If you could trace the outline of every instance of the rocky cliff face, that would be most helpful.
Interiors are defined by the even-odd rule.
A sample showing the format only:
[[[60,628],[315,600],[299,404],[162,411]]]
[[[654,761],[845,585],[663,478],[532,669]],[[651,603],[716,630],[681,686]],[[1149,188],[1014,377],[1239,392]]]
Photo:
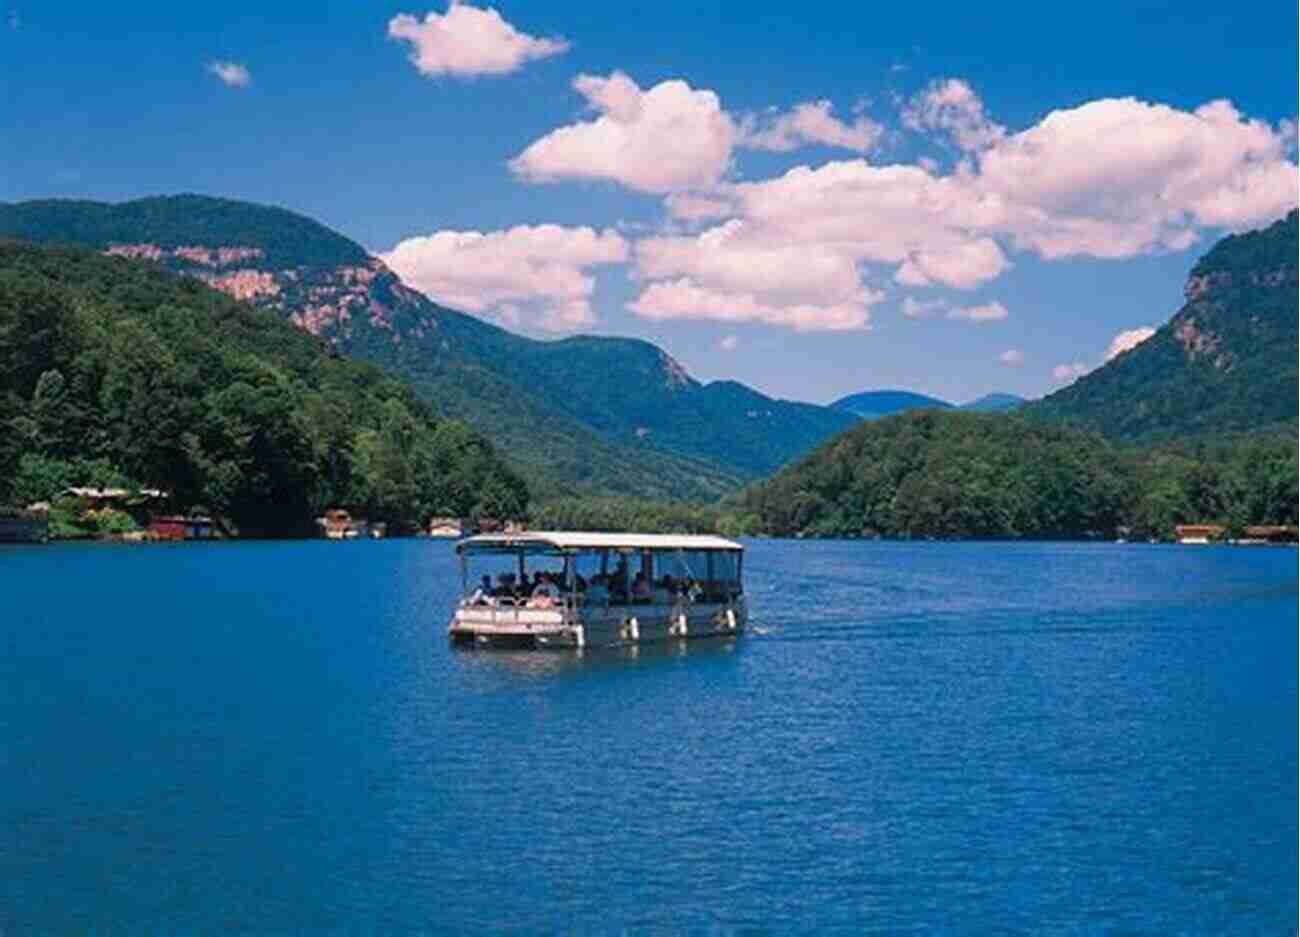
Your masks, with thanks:
[[[1184,289],[1184,297],[1189,302],[1205,298],[1211,294],[1229,289],[1238,284],[1242,277],[1224,269],[1203,273],[1190,275]],[[1295,267],[1282,267],[1270,270],[1251,270],[1245,272],[1245,282],[1252,286],[1263,288],[1295,288],[1297,284],[1297,272]]]
[[[238,245],[188,245],[169,248],[148,242],[142,243],[113,243],[104,249],[104,254],[159,262],[173,271],[194,277],[232,296],[276,311],[299,327],[338,346],[347,346],[363,325],[386,332],[395,345],[406,338],[423,339],[438,329],[436,317],[430,314],[421,295],[402,284],[395,274],[375,257],[365,265],[305,266],[271,269],[261,248]]]
[[[1241,251],[1239,238],[1251,236],[1240,235],[1225,240],[1205,257],[1192,272],[1184,288],[1185,305],[1170,321],[1169,328],[1189,361],[1198,361],[1221,372],[1231,371],[1243,351],[1253,347],[1250,332],[1267,332],[1273,323],[1266,321],[1265,311],[1294,304],[1300,280],[1294,255],[1288,261],[1265,249],[1249,255]],[[1294,224],[1294,214],[1279,224],[1274,239],[1284,245],[1287,222]],[[1275,229],[1255,234],[1256,240],[1263,241]],[[1237,341],[1225,340],[1225,332],[1238,332]]]
[[[1032,418],[1062,420],[1086,425],[1118,437],[1145,441],[1180,435],[1214,435],[1295,427],[1296,418],[1298,341],[1297,336],[1297,252],[1300,245],[1296,211],[1264,230],[1230,236],[1217,243],[1193,268],[1184,288],[1185,303],[1154,336],[1068,387],[1022,410]]]

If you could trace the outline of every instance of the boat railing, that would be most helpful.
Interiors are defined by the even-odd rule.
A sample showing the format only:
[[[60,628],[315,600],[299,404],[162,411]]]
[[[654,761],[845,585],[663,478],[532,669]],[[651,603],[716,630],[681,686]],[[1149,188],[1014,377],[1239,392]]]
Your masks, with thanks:
[[[484,619],[499,625],[526,625],[531,620],[536,621],[534,613],[559,612],[564,622],[569,623],[581,619],[583,611],[621,609],[635,615],[635,609],[668,609],[672,617],[689,612],[694,606],[721,606],[732,609],[739,597],[739,593],[707,594],[700,592],[683,591],[670,594],[645,597],[623,597],[616,594],[594,600],[581,593],[566,593],[540,602],[537,598],[504,596],[476,600],[469,597],[463,598],[459,604],[460,611],[471,613],[472,617]]]
[[[488,620],[495,625],[527,626],[539,623],[536,613],[560,613],[562,620],[567,623],[575,617],[575,605],[568,597],[553,598],[543,603],[534,598],[508,597],[494,597],[486,601],[467,598],[460,600],[459,611],[471,613],[471,617]]]

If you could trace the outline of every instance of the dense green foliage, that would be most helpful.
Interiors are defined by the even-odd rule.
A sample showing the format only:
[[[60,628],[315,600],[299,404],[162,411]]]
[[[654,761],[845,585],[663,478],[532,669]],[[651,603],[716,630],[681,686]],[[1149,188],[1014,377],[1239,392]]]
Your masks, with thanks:
[[[0,204],[0,237],[37,242],[73,244],[102,249],[112,244],[151,243],[163,248],[191,246],[236,246],[261,248],[264,256],[247,261],[247,265],[273,269],[310,265],[366,264],[369,255],[359,245],[322,225],[281,208],[197,195],[181,195],[145,198],[117,204],[80,200],[52,199]]]
[[[1026,406],[1021,412],[1035,420],[1069,423],[1098,430],[1113,438],[1143,442],[1263,430],[1294,431],[1297,413],[1297,354],[1300,343],[1297,328],[1297,252],[1300,248],[1295,212],[1266,229],[1223,239],[1193,269],[1186,305],[1152,337],[1051,396]]]
[[[469,316],[439,309],[437,341],[446,343],[450,351],[431,340],[393,343],[388,335],[361,331],[340,347],[351,356],[384,363],[386,370],[405,376],[418,393],[444,414],[464,419],[492,440],[498,452],[527,479],[535,498],[565,497],[577,493],[596,495],[632,494],[661,499],[689,498],[706,501],[736,490],[744,482],[739,474],[707,460],[613,442],[576,418],[549,406],[527,387],[539,376],[536,368],[523,362],[509,367],[503,360],[499,370],[476,362],[474,355],[457,353],[482,331],[496,328]],[[429,302],[420,297],[421,313]],[[530,341],[495,330],[518,341]]]
[[[455,488],[447,478],[511,478],[465,425],[433,417],[463,418],[495,443],[503,459],[528,478],[536,501],[534,523],[558,526],[810,534],[878,534],[893,536],[1082,536],[1130,526],[1163,534],[1177,520],[1280,518],[1280,492],[1293,491],[1296,375],[1296,215],[1264,231],[1224,240],[1197,266],[1189,303],[1159,334],[1009,422],[964,423],[961,412],[921,413],[871,432],[860,426],[718,510],[646,501],[712,503],[860,421],[856,412],[771,399],[735,382],[698,383],[649,342],[585,336],[538,342],[435,304],[375,265],[354,242],[292,212],[218,199],[182,196],[117,204],[51,201],[0,205],[0,230],[39,240],[260,248],[265,254],[248,264],[272,275],[276,287],[256,299],[269,315],[313,319],[317,341],[282,327],[256,336],[199,329],[228,350],[219,368],[191,366],[193,340],[128,308],[122,326],[96,330],[73,281],[59,282],[57,305],[76,310],[73,339],[62,335],[59,315],[23,325],[35,346],[99,348],[99,360],[144,363],[84,374],[58,362],[4,378],[0,422],[18,428],[0,447],[0,485],[45,491],[55,476],[84,478],[110,471],[147,484],[167,465],[169,482],[207,506],[263,498],[297,518],[307,509],[287,492],[309,491],[312,505],[337,501],[378,518],[437,513],[510,513],[523,494],[516,481]],[[94,417],[85,429],[94,444],[77,451],[40,436],[39,426],[78,426],[67,399]],[[1203,441],[1143,452],[1118,448],[1098,435],[1051,428],[1070,423],[1114,438],[1146,442],[1194,437]],[[318,367],[325,342],[334,352],[377,364],[407,379],[417,398],[373,370],[337,361]],[[944,403],[904,392],[869,392],[858,402],[881,409]],[[1208,449],[1205,441],[1261,428],[1275,434]],[[274,452],[275,472],[226,471],[245,455],[257,464]],[[207,276],[214,272],[174,254],[165,260],[170,269]],[[136,393],[145,373],[164,385],[162,393]],[[18,463],[22,452],[42,452],[54,461]],[[472,471],[447,452],[480,459]],[[187,393],[202,403],[175,409]],[[966,407],[1015,403],[1002,397]]]
[[[1235,527],[1260,523],[1296,524],[1297,455],[1295,435],[1259,435],[1225,440],[1215,446],[1199,443],[1145,450],[1124,448],[1093,433],[1035,423],[1011,415],[925,411],[882,418],[847,432],[768,481],[752,487],[738,500],[731,519],[744,529],[779,536],[860,536],[962,538],[1049,538],[1112,537],[1124,527],[1141,537],[1169,537],[1177,523],[1220,522]]]
[[[306,533],[320,508],[338,504],[399,527],[421,523],[431,514],[517,516],[525,510],[528,491],[483,438],[458,421],[438,419],[407,385],[369,365],[337,359],[318,341],[267,313],[232,300],[192,279],[164,274],[153,267],[78,250],[0,242],[0,501],[46,499],[72,483],[160,487],[173,492],[175,507],[204,506],[249,535]]]
[[[1293,209],[1287,216],[1262,229],[1227,236],[1218,241],[1192,268],[1191,277],[1198,277],[1217,272],[1248,276],[1255,271],[1296,270],[1298,240],[1300,236],[1300,212]]]
[[[717,497],[771,471],[856,421],[854,415],[808,404],[774,400],[734,382],[699,385],[657,347],[639,340],[582,336],[556,341],[536,341],[433,303],[384,272],[365,287],[363,308],[382,309],[389,322],[358,314],[324,323],[319,330],[343,354],[372,362],[409,379],[416,391],[442,414],[464,419],[495,442],[500,454],[525,474],[535,492],[557,496],[577,493],[704,499]],[[111,243],[151,243],[163,248],[185,246],[262,248],[264,257],[238,264],[274,273],[277,290],[256,300],[286,319],[327,303],[341,309],[339,291],[348,281],[341,268],[365,265],[369,259],[359,245],[306,218],[279,209],[199,196],[177,196],[111,204],[52,200],[0,206],[0,233],[35,241],[65,241],[101,248]],[[210,276],[214,270],[171,255],[164,260],[170,269]]]
[[[505,333],[477,320],[451,320],[458,330],[478,333],[472,340],[477,360],[494,373],[526,380],[526,390],[546,409],[583,425],[604,439],[642,454],[663,452],[710,465],[734,478],[751,479],[771,473],[792,458],[858,421],[855,415],[816,405],[772,399],[732,380],[700,385],[658,347],[637,339],[579,336],[553,341],[537,341]]]
[[[587,498],[572,497],[548,501],[533,509],[529,523],[534,529],[547,530],[608,531],[635,531],[645,533],[712,533],[725,526],[722,512],[714,506],[676,502],[665,502],[639,498],[592,497]]]
[[[1283,524],[1295,526],[1297,522],[1297,442],[1294,434],[1246,434],[1209,443],[1203,440],[1180,441],[1130,453],[1137,466],[1138,492],[1129,510],[1132,528],[1144,536],[1166,537],[1175,523],[1218,523],[1234,533],[1250,524]]]

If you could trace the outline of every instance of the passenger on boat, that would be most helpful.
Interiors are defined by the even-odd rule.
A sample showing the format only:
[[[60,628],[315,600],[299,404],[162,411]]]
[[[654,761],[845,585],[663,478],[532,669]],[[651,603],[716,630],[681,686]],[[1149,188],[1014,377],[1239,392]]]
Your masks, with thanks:
[[[498,575],[498,586],[496,590],[497,598],[511,604],[521,596],[520,588],[516,583],[516,576],[512,573],[503,573]],[[526,596],[526,591],[522,593]]]
[[[495,591],[492,587],[490,574],[483,574],[480,585],[470,597],[470,603],[474,605],[491,605],[495,604]]]
[[[527,605],[534,608],[549,608],[554,605],[555,595],[554,587],[546,575],[539,572],[535,577],[535,584]]]
[[[635,600],[649,600],[652,596],[652,592],[650,583],[644,572],[638,572],[634,579],[631,593],[631,597]]]

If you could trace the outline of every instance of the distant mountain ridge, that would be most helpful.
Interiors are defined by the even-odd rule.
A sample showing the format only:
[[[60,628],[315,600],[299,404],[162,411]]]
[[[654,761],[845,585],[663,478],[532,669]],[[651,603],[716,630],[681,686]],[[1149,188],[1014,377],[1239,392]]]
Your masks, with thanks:
[[[1297,328],[1297,255],[1300,245],[1296,210],[1267,228],[1224,238],[1194,265],[1184,290],[1185,304],[1151,337],[1063,389],[1021,409],[1031,419],[1076,424],[1125,441],[1149,442],[1179,436],[1203,436],[1285,429],[1295,430],[1297,415],[1297,357],[1300,344]]]
[[[863,392],[843,397],[829,404],[831,408],[853,413],[864,419],[875,419],[892,414],[924,409],[953,409],[983,412],[994,412],[1012,409],[1024,403],[1025,399],[1012,394],[994,392],[960,405],[927,395],[905,390],[891,389]]]
[[[958,409],[975,412],[1001,412],[1014,409],[1026,403],[1026,399],[1013,394],[998,392],[993,392],[961,405]]]
[[[951,409],[954,405],[948,402],[926,395],[904,390],[880,390],[857,393],[840,398],[829,404],[831,408],[853,413],[864,419],[876,419],[883,416],[910,410],[934,408],[941,409]]]
[[[698,383],[656,345],[633,339],[581,336],[555,341],[535,341],[437,304],[402,283],[392,271],[349,238],[286,209],[197,195],[180,195],[113,204],[83,201],[46,200],[0,205],[0,237],[90,246],[109,254],[157,263],[278,313],[302,329],[329,341],[341,353],[379,364],[410,379],[418,393],[445,414],[463,418],[484,432],[542,495],[589,493],[713,499],[773,470],[858,420],[854,413],[772,398],[733,382]]]

